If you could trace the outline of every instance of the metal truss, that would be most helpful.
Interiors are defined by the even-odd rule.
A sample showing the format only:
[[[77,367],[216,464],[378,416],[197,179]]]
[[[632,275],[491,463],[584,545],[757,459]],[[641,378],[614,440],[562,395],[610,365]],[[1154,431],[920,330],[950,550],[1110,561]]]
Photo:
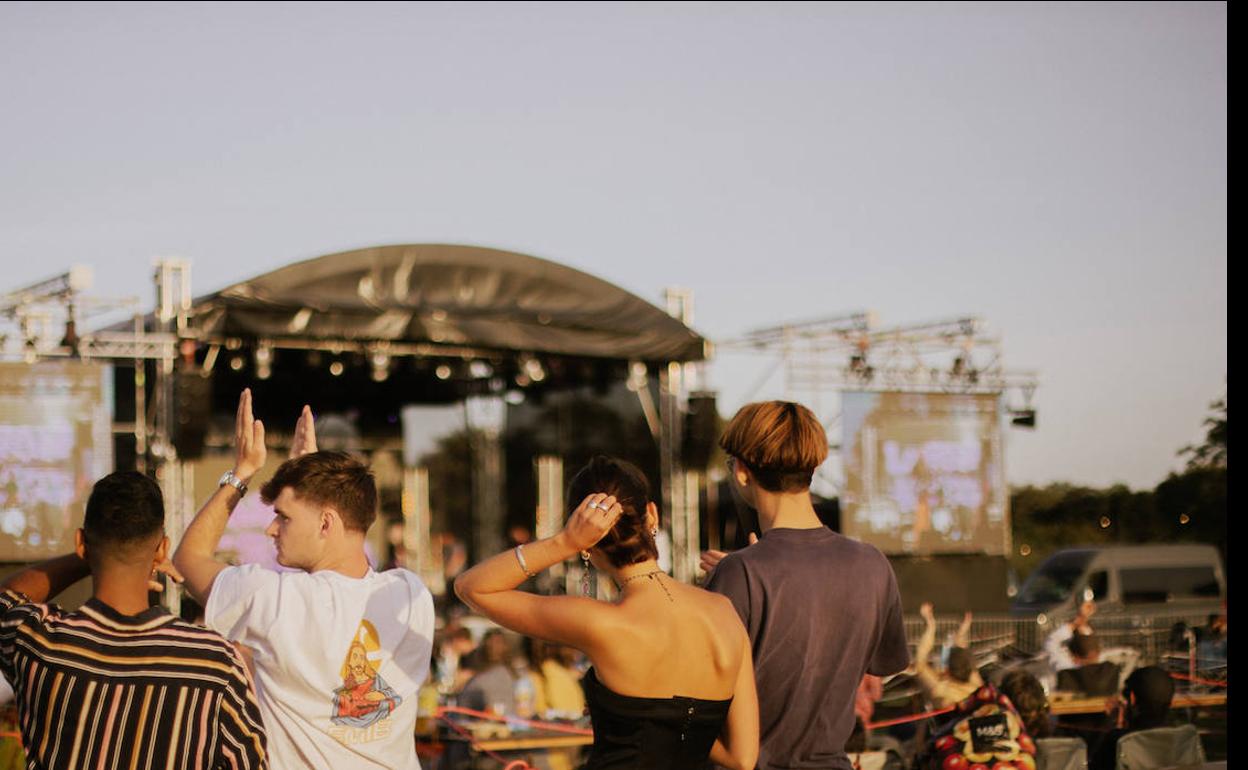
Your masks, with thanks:
[[[1035,371],[1005,369],[1000,339],[991,334],[982,319],[971,316],[889,327],[877,327],[873,313],[859,312],[759,329],[717,344],[717,349],[779,354],[783,357],[787,391],[814,392],[847,390],[1003,394],[1016,391],[1021,397],[1022,409],[1028,409],[1039,379]]]

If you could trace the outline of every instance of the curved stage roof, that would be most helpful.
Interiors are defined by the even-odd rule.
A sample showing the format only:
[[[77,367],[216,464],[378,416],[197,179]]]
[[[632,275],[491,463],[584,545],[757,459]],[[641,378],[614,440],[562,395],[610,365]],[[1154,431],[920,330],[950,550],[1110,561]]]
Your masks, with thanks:
[[[193,302],[193,324],[206,336],[300,340],[371,341],[459,346],[497,350],[658,362],[705,359],[706,342],[701,336],[651,303],[592,275],[549,261],[514,252],[465,245],[411,244],[374,247],[332,254],[296,263],[233,285]]]

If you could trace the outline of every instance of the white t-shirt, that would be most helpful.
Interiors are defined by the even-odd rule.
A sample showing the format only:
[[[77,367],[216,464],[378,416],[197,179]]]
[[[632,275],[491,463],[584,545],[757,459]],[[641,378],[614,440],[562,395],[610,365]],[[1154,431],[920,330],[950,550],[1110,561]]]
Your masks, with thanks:
[[[418,691],[426,677],[431,659],[434,614],[431,594],[416,575],[404,569],[394,569],[354,579],[333,571],[279,573],[254,564],[224,569],[214,581],[204,616],[209,627],[252,650],[257,695],[267,733],[270,764],[276,770],[291,768],[393,768],[397,770],[419,770],[414,743]]]

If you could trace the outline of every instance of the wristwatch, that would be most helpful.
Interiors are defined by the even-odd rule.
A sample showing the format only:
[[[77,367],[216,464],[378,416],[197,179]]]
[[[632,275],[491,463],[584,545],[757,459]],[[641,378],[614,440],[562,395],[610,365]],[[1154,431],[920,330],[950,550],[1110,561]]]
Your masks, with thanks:
[[[238,490],[240,497],[245,496],[248,490],[247,484],[237,477],[232,469],[225,472],[220,478],[218,484],[219,488],[228,484]]]

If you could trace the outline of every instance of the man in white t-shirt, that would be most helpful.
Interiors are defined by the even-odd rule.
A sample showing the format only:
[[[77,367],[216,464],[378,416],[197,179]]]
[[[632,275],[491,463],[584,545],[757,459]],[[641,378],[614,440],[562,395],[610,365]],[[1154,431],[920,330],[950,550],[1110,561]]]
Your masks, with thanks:
[[[269,755],[273,768],[420,768],[413,744],[418,690],[426,677],[431,657],[434,616],[431,594],[413,573],[399,568],[376,574],[369,565],[364,550],[365,534],[376,516],[377,494],[373,476],[366,466],[343,452],[317,452],[311,411],[306,405],[298,422],[291,457],[260,490],[263,501],[273,504],[276,517],[265,532],[275,541],[278,564],[301,571],[280,573],[255,565],[230,567],[216,559],[215,552],[232,510],[246,493],[247,483],[265,464],[264,425],[253,417],[250,390],[243,391],[236,418],[236,463],[187,529],[173,559],[191,593],[205,608],[205,624],[251,650],[256,690],[269,740]]]

